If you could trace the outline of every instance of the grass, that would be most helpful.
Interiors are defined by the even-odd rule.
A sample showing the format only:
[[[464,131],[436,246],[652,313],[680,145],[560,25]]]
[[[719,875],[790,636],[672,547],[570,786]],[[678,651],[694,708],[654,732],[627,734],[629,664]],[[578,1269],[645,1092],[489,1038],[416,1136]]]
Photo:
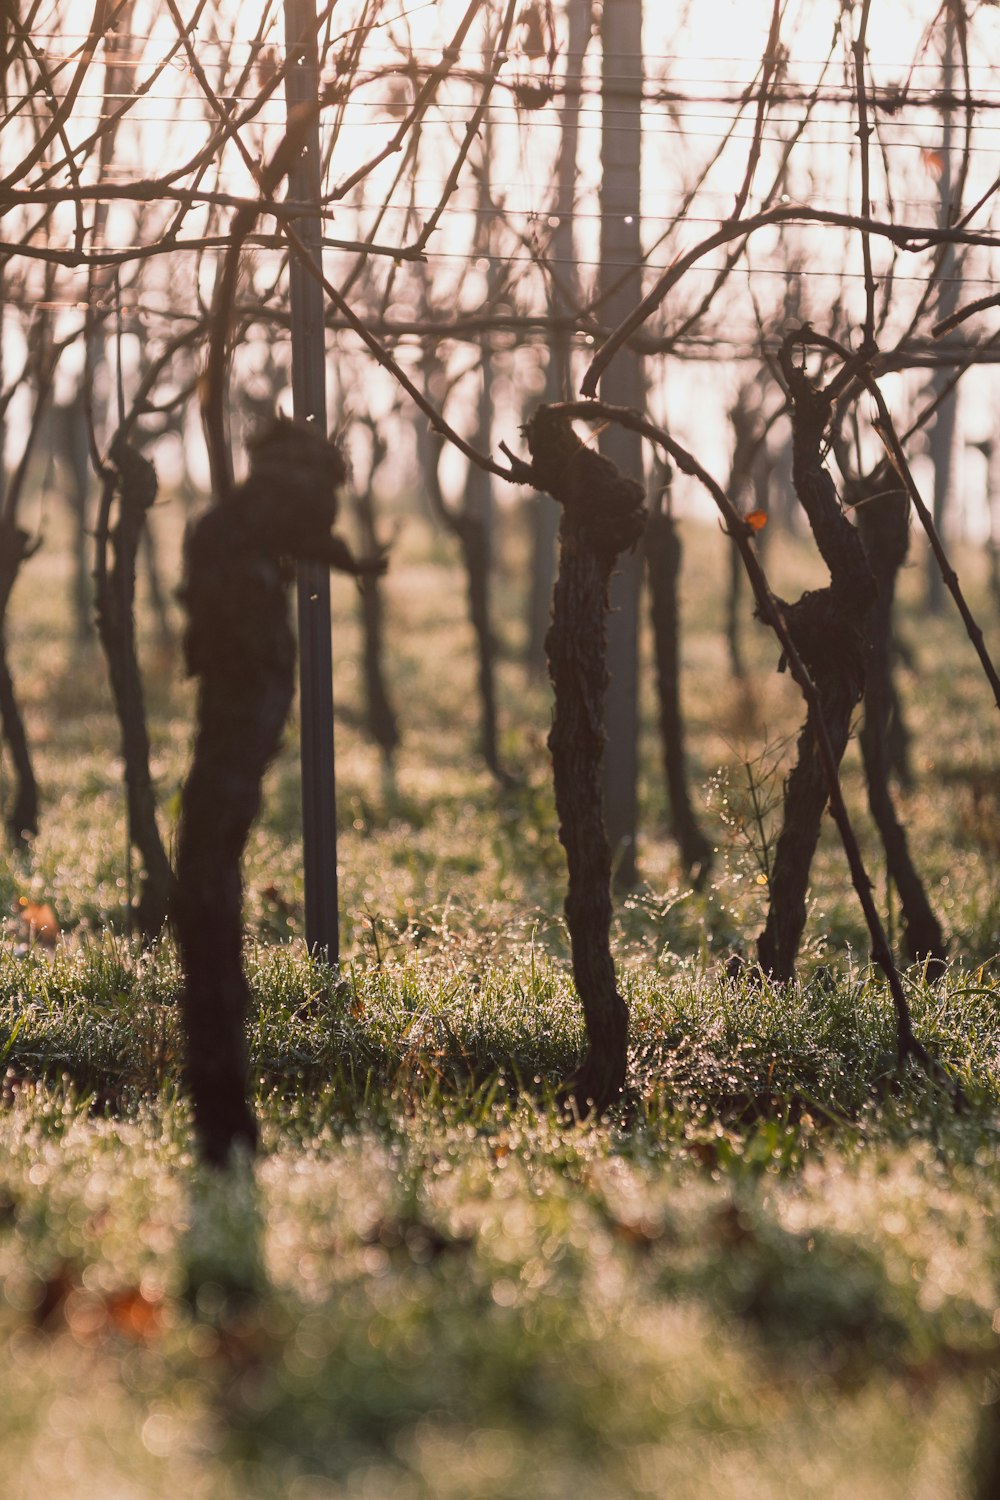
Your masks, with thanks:
[[[85,1496],[174,1494],[178,1481],[203,1496],[515,1496],[526,1483],[540,1496],[697,1494],[950,1496],[963,1493],[983,1382],[995,1358],[997,1180],[968,1137],[961,1160],[919,1138],[861,1119],[835,1146],[809,1116],[734,1134],[691,1123],[683,1136],[646,1122],[615,1129],[566,1128],[529,1102],[383,1096],[369,1119],[347,1125],[320,1095],[265,1107],[267,1153],[256,1174],[208,1180],[190,1160],[184,1110],[163,1103],[127,1119],[99,1119],[69,1094],[19,1090],[2,1120],[0,1268],[9,1393],[0,1420],[7,1472],[31,1482]]]
[[[985,686],[954,623],[921,618],[912,575],[903,590],[921,675],[903,678],[918,780],[903,802],[915,852],[948,928],[955,959],[935,988],[913,969],[905,977],[918,1032],[964,1088],[966,1108],[919,1074],[895,1079],[893,1022],[833,837],[824,833],[799,983],[786,993],[725,978],[724,959],[751,945],[767,899],[745,807],[745,768],[769,745],[767,787],[778,787],[800,710],[763,631],[747,625],[753,697],[726,676],[719,631],[725,558],[713,531],[689,530],[686,659],[694,784],[721,857],[709,890],[695,894],[676,870],[649,723],[643,740],[643,885],[617,908],[614,947],[633,1022],[629,1085],[620,1112],[598,1127],[560,1120],[553,1097],[583,1039],[560,911],[564,877],[544,753],[548,694],[518,666],[518,537],[512,533],[501,598],[503,743],[519,784],[499,791],[476,762],[472,667],[459,587],[444,543],[411,526],[389,581],[391,667],[406,738],[393,786],[359,731],[353,593],[335,591],[344,968],[337,974],[304,952],[294,745],[274,769],[247,862],[247,966],[254,998],[249,1044],[266,1151],[257,1167],[211,1178],[193,1161],[180,1070],[176,959],[168,941],[142,953],[121,931],[127,880],[115,735],[99,658],[67,647],[66,554],[47,546],[18,585],[10,628],[46,803],[32,855],[0,865],[0,899],[12,912],[0,957],[0,1327],[5,1363],[0,1497],[61,1491],[81,1500],[152,1500],[184,1490],[195,1500],[463,1500],[739,1496],[972,1500],[979,1449],[995,1440],[1000,1284],[997,1103],[1000,1096],[996,756]],[[190,694],[171,655],[145,645],[156,770],[168,837],[190,738]],[[15,915],[20,897],[53,903],[64,933],[54,950],[26,942]],[[893,917],[853,757],[844,777],[887,920]],[[792,547],[775,557],[776,586],[794,594],[801,562]],[[163,544],[176,548],[177,520],[166,510]]]

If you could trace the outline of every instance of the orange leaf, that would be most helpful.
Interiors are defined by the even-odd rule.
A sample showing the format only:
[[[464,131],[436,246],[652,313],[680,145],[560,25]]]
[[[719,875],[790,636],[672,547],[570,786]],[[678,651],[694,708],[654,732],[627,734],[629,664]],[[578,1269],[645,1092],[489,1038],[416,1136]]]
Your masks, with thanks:
[[[767,524],[768,518],[768,513],[763,510],[757,509],[746,514],[744,518],[746,522],[754,532],[760,531]]]
[[[942,153],[932,148],[922,148],[921,155],[923,164],[928,174],[935,181],[940,181],[944,173],[945,163]]]

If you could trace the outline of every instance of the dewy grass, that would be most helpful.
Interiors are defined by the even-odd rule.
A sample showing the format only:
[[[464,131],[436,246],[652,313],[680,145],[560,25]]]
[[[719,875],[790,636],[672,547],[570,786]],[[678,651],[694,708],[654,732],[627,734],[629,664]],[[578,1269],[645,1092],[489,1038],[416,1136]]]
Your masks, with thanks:
[[[97,1121],[65,1095],[22,1090],[0,1120],[0,1277],[7,1372],[0,1435],[15,1494],[59,1488],[78,1496],[167,1496],[181,1480],[196,1497],[511,1497],[532,1494],[639,1497],[729,1492],[752,1495],[947,1497],[963,1493],[981,1380],[995,1354],[997,1175],[947,1166],[929,1146],[877,1146],[846,1154],[813,1145],[797,1174],[709,1172],[697,1147],[668,1151],[649,1134],[573,1128],[527,1104],[491,1106],[471,1119],[459,1108],[410,1106],[382,1128],[267,1125],[269,1151],[256,1172],[207,1177],[189,1158],[184,1114],[144,1111],[131,1123]]]
[[[510,1095],[554,1085],[572,1069],[583,1042],[579,1008],[566,967],[536,953],[526,962],[472,969],[415,956],[390,968],[350,967],[339,975],[298,947],[252,945],[245,956],[254,1000],[250,1031],[252,1065],[262,1093],[336,1090],[345,1109],[356,1110],[376,1092],[462,1093],[497,1075]],[[786,990],[682,967],[661,975],[638,967],[625,970],[622,985],[633,1016],[625,1114],[657,1112],[720,1118],[727,1126],[819,1110],[830,1120],[855,1118],[894,1088],[894,1031],[888,998],[876,972],[823,976]],[[175,994],[181,979],[169,944],[144,953],[117,937],[47,954],[39,950],[0,959],[0,1045],[15,1076],[54,1079],[64,1075],[108,1105],[157,1097],[163,1079],[176,1080],[182,1050]],[[1000,1084],[1000,1021],[984,973],[954,967],[940,984],[929,987],[915,970],[909,985],[916,1023],[944,1064],[961,1080],[976,1115],[996,1106]],[[929,1100],[942,1090],[914,1075],[908,1086]]]
[[[179,1082],[178,965],[168,940],[143,953],[122,933],[127,890],[120,764],[99,661],[71,660],[64,621],[52,621],[66,559],[48,545],[33,563],[50,585],[17,595],[9,626],[43,790],[42,831],[30,855],[0,867],[0,897],[12,913],[0,955],[0,1332],[5,1374],[0,1416],[0,1500],[40,1492],[101,1500],[461,1500],[739,1496],[741,1500],[950,1500],[971,1494],[969,1474],[997,1363],[1000,1014],[997,1007],[996,750],[975,666],[948,622],[903,618],[922,670],[900,684],[915,743],[916,786],[903,800],[912,846],[948,928],[955,959],[939,986],[906,974],[917,1032],[963,1085],[965,1108],[920,1074],[894,1078],[894,1026],[833,838],[820,842],[800,982],[784,992],[724,975],[731,950],[751,951],[767,897],[756,865],[706,808],[720,854],[711,890],[696,894],[681,880],[667,839],[652,704],[644,699],[642,887],[617,906],[613,945],[633,1027],[623,1107],[598,1127],[577,1127],[554,1112],[553,1095],[583,1046],[561,909],[565,879],[544,750],[550,702],[508,652],[499,674],[506,757],[521,781],[499,792],[475,760],[474,662],[445,549],[412,527],[387,582],[389,650],[405,736],[393,785],[358,730],[354,593],[335,584],[343,969],[336,974],[304,952],[295,736],[270,778],[245,869],[253,1083],[266,1149],[257,1168],[214,1179],[195,1165]],[[714,531],[686,536],[689,750],[696,788],[757,745],[793,735],[802,711],[763,632],[747,625],[752,697],[727,680],[721,624],[725,556]],[[190,745],[190,696],[176,662],[158,655],[148,678],[154,760],[167,844]],[[54,950],[30,945],[15,916],[19,897],[53,903],[64,933]],[[797,561],[776,537],[777,586],[800,589]],[[888,920],[895,912],[870,830],[864,848]],[[847,760],[844,783],[864,834],[864,795],[856,761]],[[510,575],[499,586],[510,645],[521,600]]]

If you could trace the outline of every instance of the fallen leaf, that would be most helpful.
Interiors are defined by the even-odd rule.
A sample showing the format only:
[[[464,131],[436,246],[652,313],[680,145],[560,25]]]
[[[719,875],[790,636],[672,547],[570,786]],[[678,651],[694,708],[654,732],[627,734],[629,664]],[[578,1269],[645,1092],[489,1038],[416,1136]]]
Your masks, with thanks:
[[[118,1331],[140,1340],[147,1340],[154,1337],[161,1331],[163,1319],[163,1309],[161,1301],[149,1297],[139,1288],[128,1288],[108,1297],[106,1304],[109,1321]]]
[[[18,915],[22,924],[26,928],[28,940],[48,946],[55,946],[60,933],[60,927],[51,905],[46,902],[36,902],[22,896],[18,902]]]

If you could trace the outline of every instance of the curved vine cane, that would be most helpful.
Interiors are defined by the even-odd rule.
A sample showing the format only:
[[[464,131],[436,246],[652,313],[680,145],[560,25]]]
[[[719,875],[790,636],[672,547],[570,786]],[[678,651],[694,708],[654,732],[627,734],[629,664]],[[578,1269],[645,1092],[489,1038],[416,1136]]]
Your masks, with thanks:
[[[271,158],[256,173],[260,196],[257,200],[243,205],[234,212],[230,228],[230,237],[214,285],[209,318],[209,333],[206,363],[199,384],[200,404],[210,469],[212,491],[218,501],[227,500],[234,487],[231,451],[226,435],[224,412],[231,352],[230,334],[238,280],[240,256],[245,243],[262,213],[270,212],[280,217],[283,209],[271,201],[274,193],[299,156],[308,132],[321,112],[322,99],[293,106],[289,112],[286,132]]]

